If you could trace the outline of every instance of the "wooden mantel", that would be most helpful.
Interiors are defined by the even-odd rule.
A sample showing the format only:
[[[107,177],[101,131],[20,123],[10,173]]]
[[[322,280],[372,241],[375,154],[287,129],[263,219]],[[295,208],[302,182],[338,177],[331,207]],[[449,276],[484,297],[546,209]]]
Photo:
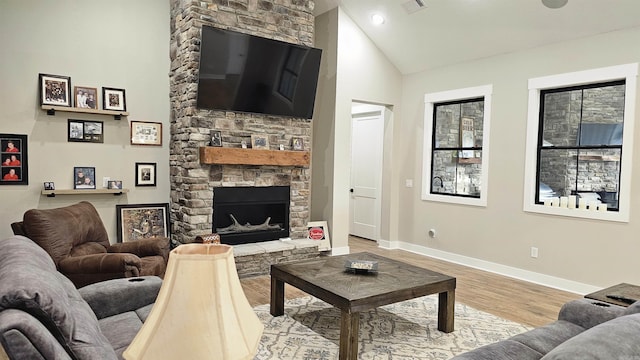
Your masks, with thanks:
[[[199,147],[200,163],[204,164],[241,165],[264,165],[287,166],[297,166],[308,167],[310,164],[310,153],[307,151],[289,151],[235,148],[213,147]]]

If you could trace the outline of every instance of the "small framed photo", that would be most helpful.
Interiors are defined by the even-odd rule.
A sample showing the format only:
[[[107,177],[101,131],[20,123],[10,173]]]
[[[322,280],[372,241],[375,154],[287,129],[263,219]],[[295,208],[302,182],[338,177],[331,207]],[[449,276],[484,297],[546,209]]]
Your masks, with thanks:
[[[307,226],[308,232],[308,239],[320,242],[319,243],[318,250],[323,251],[331,250],[331,245],[328,225],[326,221],[315,221],[313,222],[308,222]]]
[[[116,205],[117,233],[117,242],[127,242],[134,241],[146,238],[159,237],[168,237],[169,233],[169,203],[159,203],[157,204],[136,204]]]
[[[126,107],[125,90],[116,88],[102,87],[102,91],[103,109],[106,110],[122,111],[126,111]]]
[[[75,86],[74,91],[75,107],[78,108],[93,109],[97,109],[98,104],[97,103],[98,96],[97,93],[97,89],[92,87],[85,87]]]
[[[96,189],[95,178],[95,167],[74,167],[74,189]]]
[[[55,187],[54,182],[44,182],[44,190],[55,190]]]
[[[27,144],[27,135],[15,134],[0,134],[0,185],[28,185],[28,167]]]
[[[107,188],[110,189],[123,189],[123,184],[121,180],[111,180],[107,182],[109,183],[108,184]]]
[[[150,122],[145,122],[131,121],[131,145],[143,145],[162,146],[162,123]]]
[[[156,186],[156,163],[143,163],[137,162],[135,165],[136,172],[135,177],[135,186]]]
[[[217,147],[221,147],[222,145],[221,131],[215,130],[211,130],[211,146]]]
[[[102,143],[104,142],[103,131],[103,122],[99,121],[88,121],[80,120],[68,119],[68,142],[83,142]]]
[[[304,148],[304,143],[302,138],[300,137],[295,137],[293,138],[292,139],[292,149],[296,151],[302,151]]]
[[[40,100],[41,105],[50,105],[71,107],[71,80],[69,76],[65,76],[44,74],[40,73],[39,76]]]
[[[252,148],[257,149],[269,149],[269,140],[267,135],[261,135],[254,134],[252,135],[251,136],[251,142]]]

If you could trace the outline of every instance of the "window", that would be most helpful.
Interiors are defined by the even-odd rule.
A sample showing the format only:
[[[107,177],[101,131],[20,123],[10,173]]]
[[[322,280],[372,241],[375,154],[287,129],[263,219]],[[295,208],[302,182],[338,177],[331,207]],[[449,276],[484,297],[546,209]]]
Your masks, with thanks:
[[[486,206],[488,157],[489,125],[492,85],[483,86],[428,94],[425,95],[425,117],[424,122],[425,138],[423,169],[422,199],[471,205]]]
[[[637,64],[632,64],[533,79],[529,81],[529,110],[527,144],[527,159],[525,167],[525,211],[540,212],[561,215],[619,221],[628,221],[630,178],[630,153],[632,148],[633,106],[635,99]]]

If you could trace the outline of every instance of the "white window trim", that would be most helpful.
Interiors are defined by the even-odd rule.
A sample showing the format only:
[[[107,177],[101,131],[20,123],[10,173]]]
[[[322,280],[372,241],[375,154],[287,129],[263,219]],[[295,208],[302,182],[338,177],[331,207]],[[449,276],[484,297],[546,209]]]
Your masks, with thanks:
[[[425,104],[424,127],[423,165],[422,174],[422,200],[468,205],[487,207],[488,184],[490,123],[492,91],[492,85],[479,86],[426,94],[424,98]],[[445,102],[477,98],[484,97],[483,138],[482,148],[481,183],[481,190],[479,198],[471,198],[441,194],[431,194],[431,170],[432,154],[433,116],[435,104]]]
[[[524,205],[524,211],[553,215],[623,222],[628,222],[631,197],[631,184],[633,141],[638,63],[634,63],[582,71],[528,79],[529,96],[526,147]],[[626,80],[623,128],[623,142],[621,160],[620,189],[619,208],[617,212],[610,211],[605,212],[544,206],[545,205],[535,203],[537,150],[540,102],[540,94],[541,90],[600,82],[615,81],[613,80]]]

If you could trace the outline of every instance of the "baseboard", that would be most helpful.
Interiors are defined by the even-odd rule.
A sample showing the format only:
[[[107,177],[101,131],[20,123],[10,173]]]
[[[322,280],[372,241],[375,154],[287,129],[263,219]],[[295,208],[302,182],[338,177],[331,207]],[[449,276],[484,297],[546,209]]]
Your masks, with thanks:
[[[399,249],[430,257],[462,265],[489,272],[557,289],[582,295],[601,290],[601,287],[594,286],[556,277],[538,273],[513,267],[487,261],[452,253],[404,242],[378,241],[378,246],[387,249]]]
[[[345,246],[347,247],[335,247],[331,249],[331,255],[333,256],[349,254],[350,253],[350,249],[349,246]]]

